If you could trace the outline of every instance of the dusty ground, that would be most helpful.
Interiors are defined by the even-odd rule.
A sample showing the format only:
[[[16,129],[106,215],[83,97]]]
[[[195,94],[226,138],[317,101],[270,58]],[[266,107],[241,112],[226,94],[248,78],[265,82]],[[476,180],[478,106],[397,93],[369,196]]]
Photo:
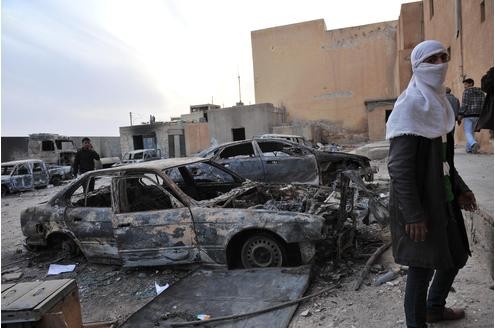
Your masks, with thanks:
[[[22,246],[23,237],[20,229],[19,216],[22,209],[45,200],[62,187],[53,187],[45,189],[8,196],[1,200],[1,223],[2,246],[1,250],[2,274],[8,271],[23,272],[23,277],[19,281],[29,281],[40,279],[75,278],[79,287],[84,322],[117,319],[121,321],[152,299],[155,294],[155,282],[161,285],[173,283],[188,273],[193,267],[156,268],[132,270],[127,270],[114,266],[89,264],[82,257],[69,262],[62,260],[57,263],[78,263],[75,272],[55,276],[45,277],[49,264],[58,259],[56,254],[36,254],[25,251]],[[373,279],[394,266],[390,251],[384,254],[380,262],[367,278],[359,291],[353,291],[352,286],[359,272],[364,265],[366,258],[355,256],[360,253],[370,253],[379,243],[370,244],[362,241],[361,249],[340,262],[323,262],[318,265],[313,282],[308,293],[313,293],[337,282],[341,285],[335,292],[315,298],[302,304],[296,313],[290,327],[368,327],[373,328],[404,327],[402,303],[406,276],[402,275],[391,283],[377,287],[373,285]],[[481,269],[478,258],[474,255],[460,274],[454,285],[456,292],[449,297],[447,304],[467,308],[467,318],[459,322],[448,324],[436,324],[432,327],[493,327],[493,280],[490,275]],[[372,225],[368,230],[373,232],[368,239],[387,238],[387,229],[383,230],[376,225]],[[377,180],[389,178],[384,170],[385,161],[375,162],[381,167]],[[309,311],[307,316],[300,315],[307,310]],[[365,235],[361,240],[367,240]]]

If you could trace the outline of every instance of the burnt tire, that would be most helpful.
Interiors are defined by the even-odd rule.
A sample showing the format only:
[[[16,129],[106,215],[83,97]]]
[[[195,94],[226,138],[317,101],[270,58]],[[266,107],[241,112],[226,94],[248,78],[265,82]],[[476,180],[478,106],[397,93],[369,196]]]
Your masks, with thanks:
[[[280,267],[287,264],[287,251],[285,245],[270,234],[264,233],[258,233],[248,238],[242,245],[241,252],[241,261],[242,267],[246,268],[269,267]]]
[[[70,237],[65,235],[58,234],[49,239],[49,248],[56,250],[59,254],[65,258],[71,258],[76,256],[81,253],[79,248],[77,244]]]
[[[60,247],[61,251],[65,258],[66,257],[71,258],[76,256],[80,254],[80,250],[78,246],[72,239],[68,238],[64,238],[61,242]]]
[[[50,182],[53,186],[60,186],[62,183],[62,178],[59,176],[56,176],[52,177],[52,178]]]

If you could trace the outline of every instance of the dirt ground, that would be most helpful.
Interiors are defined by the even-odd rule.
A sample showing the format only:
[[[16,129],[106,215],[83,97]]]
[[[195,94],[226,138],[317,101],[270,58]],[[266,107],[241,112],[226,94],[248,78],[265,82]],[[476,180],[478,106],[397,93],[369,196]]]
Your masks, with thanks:
[[[126,269],[115,266],[89,264],[81,257],[67,261],[59,258],[57,254],[27,252],[22,246],[23,238],[19,223],[20,212],[27,207],[42,202],[58,191],[61,187],[49,187],[49,188],[7,196],[1,199],[1,262],[2,274],[10,272],[22,272],[23,276],[17,282],[44,279],[75,278],[78,284],[84,322],[108,320],[117,320],[122,321],[149,301],[156,295],[155,282],[161,285],[172,284],[188,273],[194,266]],[[338,262],[321,262],[317,263],[313,281],[307,294],[312,293],[337,283],[341,286],[333,292],[315,298],[301,304],[292,321],[290,328],[313,327],[368,327],[372,328],[405,327],[402,307],[405,283],[404,271],[393,281],[380,286],[374,286],[373,282],[376,277],[395,267],[390,250],[386,252],[365,280],[359,291],[353,291],[352,287],[367,258],[358,256],[359,253],[370,253],[370,249],[359,249],[353,255]],[[489,273],[482,270],[477,255],[473,255],[454,283],[454,290],[448,298],[448,305],[466,308],[467,318],[458,322],[431,325],[431,327],[493,327],[493,280]],[[59,264],[77,263],[76,271],[47,277],[48,265],[58,260]],[[387,239],[388,230],[373,225],[364,230],[361,240],[366,240],[367,233],[374,238]],[[377,179],[388,179],[386,175],[382,176],[378,174]],[[383,166],[384,160],[373,164]],[[376,248],[380,244],[375,242],[372,246]]]

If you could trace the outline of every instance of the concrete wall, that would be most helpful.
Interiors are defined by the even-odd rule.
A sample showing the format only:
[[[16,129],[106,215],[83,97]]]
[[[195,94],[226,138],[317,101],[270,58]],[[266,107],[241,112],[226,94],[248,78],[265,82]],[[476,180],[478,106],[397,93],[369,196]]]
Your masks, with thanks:
[[[210,137],[208,127],[208,123],[187,123],[184,127],[184,131],[186,146],[186,153],[188,156],[192,154],[200,151],[206,148],[210,145]]]
[[[251,32],[256,103],[267,102],[287,108],[289,120],[327,120],[352,132],[367,132],[367,115],[364,104],[364,99],[377,98],[391,98],[395,96],[394,81],[397,21],[393,21],[327,31],[323,19],[260,30]]]
[[[237,128],[244,128],[246,139],[259,135],[272,132],[273,126],[279,125],[284,122],[285,113],[284,109],[276,108],[273,104],[267,103],[253,105],[216,109],[208,111],[208,124],[209,136],[216,139],[218,143],[221,143],[233,141],[232,129]]]
[[[396,94],[399,95],[407,86],[412,75],[410,60],[410,56],[413,49],[417,44],[424,40],[423,19],[423,7],[422,2],[414,2],[412,3],[402,4],[399,18],[397,38],[396,71],[395,85],[396,87]]]
[[[101,157],[121,157],[121,152],[120,137],[116,136],[114,137],[110,137],[88,136],[90,139],[94,149]],[[86,136],[72,136],[70,137],[74,142],[76,148],[80,148],[82,143],[82,139]]]
[[[28,159],[28,137],[1,137],[1,161],[4,162],[23,159]]]
[[[161,150],[161,152],[164,157],[168,157],[171,152],[169,148],[169,136],[173,136],[175,145],[174,150],[175,157],[178,157],[181,153],[179,137],[184,134],[184,123],[166,122],[158,122],[153,124],[148,124],[128,126],[119,128],[120,134],[120,142],[122,154],[134,150],[134,145],[133,136],[137,136],[141,135],[148,136],[154,135],[156,139],[156,147]]]
[[[396,99],[385,99],[383,100],[379,100],[367,101],[366,103],[368,114],[368,132],[369,140],[372,141],[384,140],[385,138],[386,112],[392,110]]]

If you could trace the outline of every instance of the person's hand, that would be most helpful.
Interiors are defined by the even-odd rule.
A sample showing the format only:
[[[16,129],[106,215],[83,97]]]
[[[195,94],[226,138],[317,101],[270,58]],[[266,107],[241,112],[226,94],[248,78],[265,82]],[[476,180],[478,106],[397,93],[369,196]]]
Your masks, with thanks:
[[[477,209],[477,205],[476,200],[474,195],[471,191],[467,191],[460,194],[457,198],[458,205],[462,208],[461,209],[473,212]]]
[[[408,235],[410,239],[416,242],[425,240],[427,232],[428,232],[425,222],[417,222],[419,223],[406,224],[405,227],[406,234]]]

